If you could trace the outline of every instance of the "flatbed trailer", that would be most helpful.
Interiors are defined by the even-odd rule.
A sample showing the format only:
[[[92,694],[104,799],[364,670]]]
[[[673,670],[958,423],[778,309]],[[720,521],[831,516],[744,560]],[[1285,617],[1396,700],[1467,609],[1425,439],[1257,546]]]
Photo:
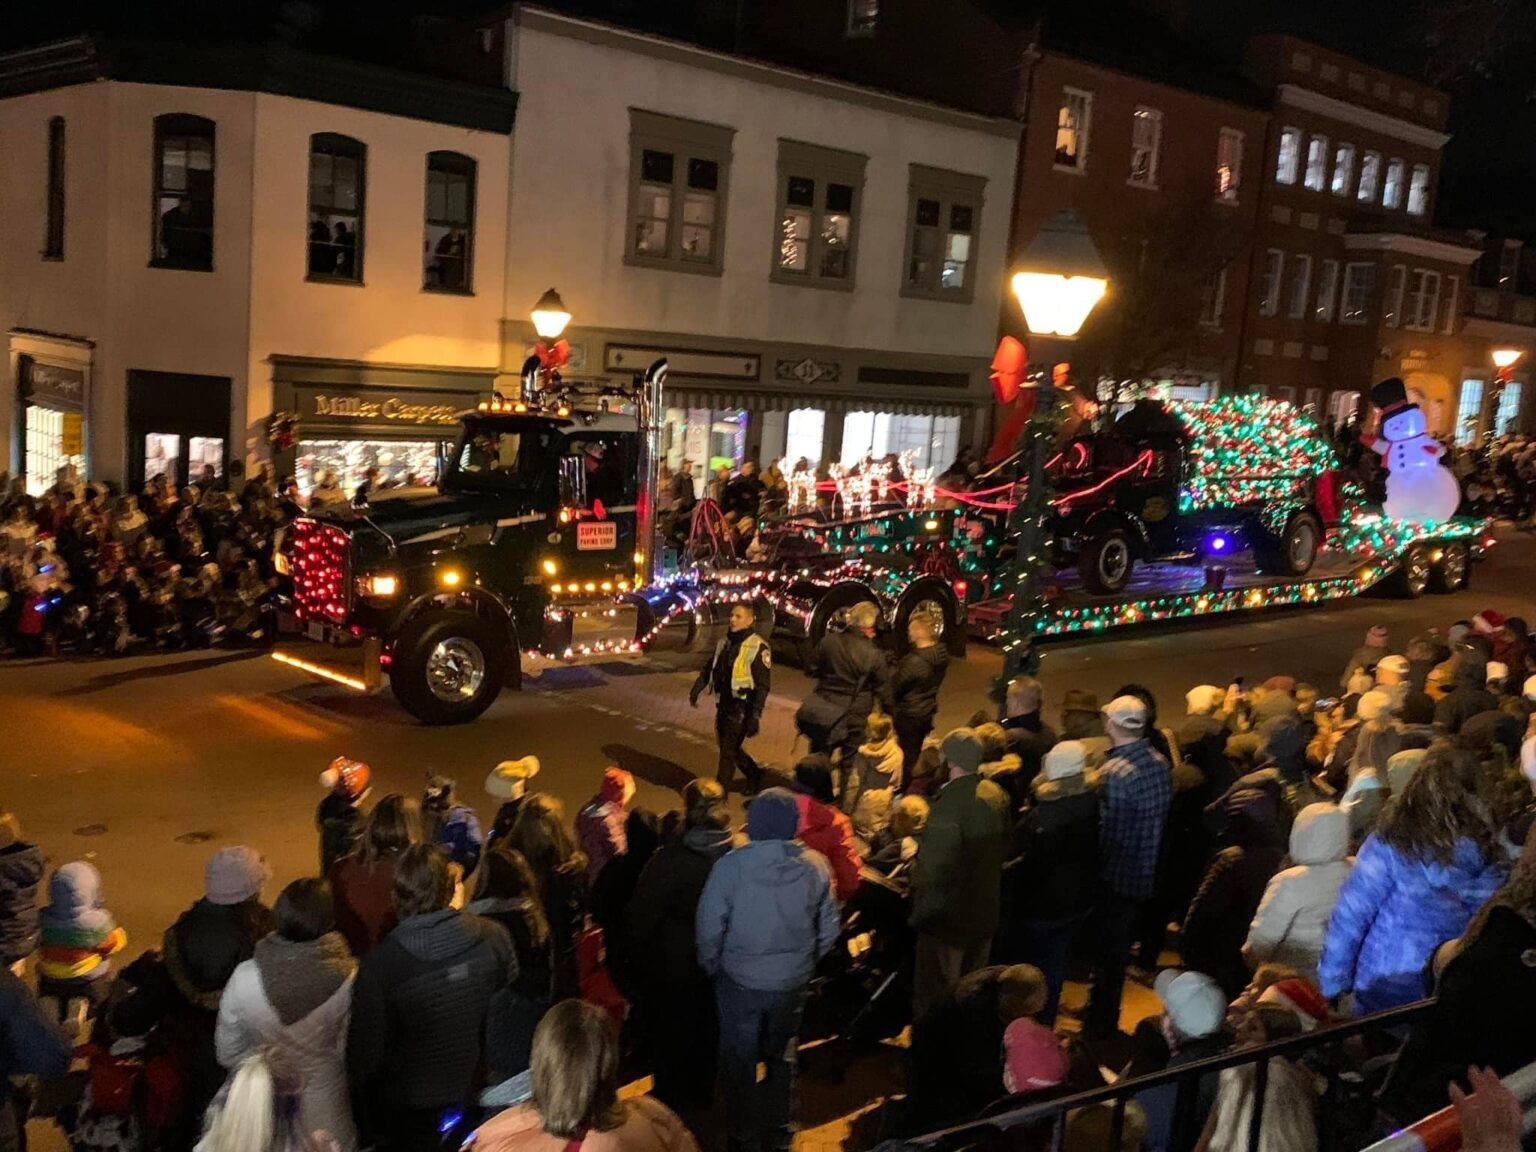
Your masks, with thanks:
[[[1309,573],[1291,578],[1262,574],[1243,564],[1161,563],[1142,566],[1123,593],[1103,596],[1086,590],[1076,572],[1058,571],[1048,583],[1044,608],[1036,624],[1036,638],[1042,641],[1099,633],[1132,626],[1325,603],[1373,592],[1411,599],[1427,592],[1453,592],[1468,586],[1472,564],[1495,543],[1490,521],[1459,517],[1441,524],[1419,525],[1392,522],[1377,514],[1365,514],[1333,530]],[[970,606],[966,625],[972,639],[995,642],[1004,630],[1012,598],[1004,594]]]

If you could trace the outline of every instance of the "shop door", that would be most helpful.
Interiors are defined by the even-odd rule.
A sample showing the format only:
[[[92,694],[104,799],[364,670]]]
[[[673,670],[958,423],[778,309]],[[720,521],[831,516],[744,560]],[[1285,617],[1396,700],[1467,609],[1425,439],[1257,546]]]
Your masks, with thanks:
[[[223,476],[230,453],[230,378],[132,370],[128,371],[129,488],[135,490],[161,473],[174,478],[179,488],[203,475],[205,466],[211,466],[216,476]]]

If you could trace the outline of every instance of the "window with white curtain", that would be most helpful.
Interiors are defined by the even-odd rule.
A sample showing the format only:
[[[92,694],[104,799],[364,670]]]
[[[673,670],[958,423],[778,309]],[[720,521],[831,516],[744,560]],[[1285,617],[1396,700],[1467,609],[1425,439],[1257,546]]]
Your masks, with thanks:
[[[1163,119],[1161,111],[1147,107],[1138,107],[1133,111],[1132,126],[1132,155],[1129,182],[1135,185],[1152,188],[1157,187]]]
[[[814,467],[821,461],[825,426],[825,411],[813,408],[792,409],[788,414],[786,424],[784,459],[785,463],[784,469],[787,473],[803,457]]]
[[[1312,136],[1308,144],[1304,185],[1308,190],[1322,191],[1325,186],[1328,162],[1328,139],[1324,136]]]
[[[1335,150],[1334,164],[1330,187],[1334,196],[1347,197],[1352,190],[1354,173],[1355,147],[1349,143],[1340,143]]]
[[[1286,185],[1295,185],[1299,173],[1301,141],[1302,135],[1300,128],[1286,127],[1281,132],[1277,157],[1275,179],[1276,183]]]
[[[1507,383],[1501,393],[1495,418],[1494,431],[1496,436],[1505,436],[1516,430],[1515,426],[1520,414],[1522,391],[1522,382],[1512,381]]]
[[[1484,387],[1486,382],[1481,379],[1469,378],[1462,381],[1458,402],[1457,421],[1455,431],[1456,444],[1461,445],[1469,445],[1475,442],[1480,431]]]

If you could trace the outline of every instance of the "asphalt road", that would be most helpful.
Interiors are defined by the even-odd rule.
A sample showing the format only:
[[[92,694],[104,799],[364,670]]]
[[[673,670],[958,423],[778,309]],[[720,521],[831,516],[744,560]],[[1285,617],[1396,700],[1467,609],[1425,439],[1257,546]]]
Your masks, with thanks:
[[[494,803],[480,791],[486,772],[500,759],[536,753],[545,765],[538,783],[574,809],[594,793],[601,768],[616,761],[640,777],[639,803],[665,810],[689,775],[713,773],[711,712],[686,705],[691,674],[677,659],[649,658],[590,667],[536,666],[523,694],[507,693],[479,722],[455,729],[422,728],[396,708],[388,694],[366,699],[318,684],[265,658],[241,652],[215,651],[115,660],[0,663],[0,803],[14,810],[54,864],[89,857],[103,870],[107,902],[134,939],[129,951],[151,945],[178,911],[200,894],[203,861],[216,846],[249,842],[269,856],[279,884],[317,867],[313,811],[322,795],[316,777],[330,758],[341,753],[367,760],[375,770],[376,791],[418,791],[429,769],[455,776],[465,797],[488,819]],[[1152,687],[1175,717],[1190,685],[1287,673],[1329,689],[1368,627],[1382,622],[1399,644],[1414,632],[1491,607],[1536,619],[1536,540],[1517,535],[1501,544],[1474,574],[1473,591],[1409,603],[1371,599],[1052,646],[1041,669],[1052,711],[1068,687],[1088,688],[1104,700],[1121,684],[1135,680]],[[962,722],[980,707],[1002,661],[995,650],[973,645],[966,660],[953,665],[941,699],[940,728]],[[763,732],[752,747],[762,760],[785,766],[792,762],[792,714],[807,686],[804,676],[780,663]]]

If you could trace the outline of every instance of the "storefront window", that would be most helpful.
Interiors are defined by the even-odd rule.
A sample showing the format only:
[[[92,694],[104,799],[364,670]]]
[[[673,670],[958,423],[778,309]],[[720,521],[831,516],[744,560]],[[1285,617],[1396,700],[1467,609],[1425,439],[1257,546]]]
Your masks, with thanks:
[[[77,448],[80,437],[80,417],[78,413],[68,413],[36,405],[28,404],[25,411],[25,444],[26,488],[30,495],[41,495],[59,480],[61,470],[76,477],[81,474],[84,464],[83,456],[77,453],[71,454],[66,439],[66,423],[74,422],[73,434]]]
[[[211,466],[216,477],[224,474],[224,442],[223,438],[191,437],[189,441],[189,477],[194,481],[200,478],[205,466]]]
[[[168,475],[175,483],[179,476],[179,462],[181,455],[181,436],[169,433],[150,433],[145,436],[144,468],[140,483],[147,483],[161,475]]]
[[[296,477],[302,494],[308,497],[320,472],[329,471],[336,475],[338,485],[349,497],[362,482],[369,467],[377,467],[381,472],[375,489],[436,485],[438,478],[441,458],[445,450],[444,442],[435,440],[411,441],[315,440],[299,442],[296,464]]]
[[[957,451],[959,436],[959,417],[865,412],[851,412],[845,418],[840,460],[847,467],[868,458],[878,459],[891,454],[910,453],[915,466],[943,468],[953,459]]]
[[[707,408],[666,408],[663,435],[664,455],[669,468],[676,470],[685,458],[692,463],[696,493],[702,497],[707,480],[722,466],[734,472],[744,460],[749,413],[741,409],[719,410]]]
[[[802,408],[790,411],[787,418],[784,457],[786,472],[792,469],[801,458],[805,459],[814,467],[820,463],[823,447],[825,424],[825,412],[819,409]]]

